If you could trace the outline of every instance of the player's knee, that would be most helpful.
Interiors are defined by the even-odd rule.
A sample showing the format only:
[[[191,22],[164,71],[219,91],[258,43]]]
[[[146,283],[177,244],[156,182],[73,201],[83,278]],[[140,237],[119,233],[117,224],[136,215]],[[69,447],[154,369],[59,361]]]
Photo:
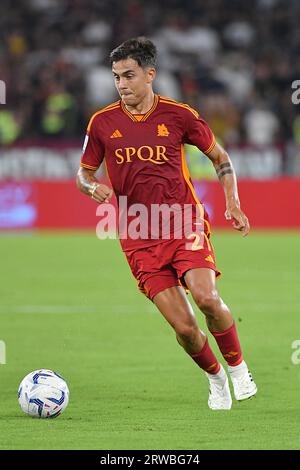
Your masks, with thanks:
[[[193,339],[197,336],[198,332],[198,328],[196,324],[190,323],[180,323],[176,325],[175,326],[176,335],[180,337],[182,340],[187,341],[193,341]]]
[[[193,296],[194,299],[197,305],[203,313],[208,314],[212,316],[218,315],[218,309],[220,302],[220,298],[217,291],[215,290],[209,290],[211,291],[203,292],[196,292]]]

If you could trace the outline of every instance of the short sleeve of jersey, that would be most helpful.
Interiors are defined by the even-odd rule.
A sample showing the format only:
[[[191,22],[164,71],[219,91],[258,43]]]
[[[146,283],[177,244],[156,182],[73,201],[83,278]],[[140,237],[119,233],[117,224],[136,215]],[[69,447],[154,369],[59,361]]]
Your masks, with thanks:
[[[204,120],[200,118],[197,112],[191,108],[185,111],[185,128],[184,143],[185,143],[197,146],[203,153],[208,154],[212,151],[216,144],[216,140],[212,131],[208,125]]]
[[[80,165],[85,168],[93,170],[97,170],[101,164],[103,160],[104,156],[104,146],[100,139],[99,126],[99,121],[96,117],[92,117],[88,126],[83,146],[83,152]]]

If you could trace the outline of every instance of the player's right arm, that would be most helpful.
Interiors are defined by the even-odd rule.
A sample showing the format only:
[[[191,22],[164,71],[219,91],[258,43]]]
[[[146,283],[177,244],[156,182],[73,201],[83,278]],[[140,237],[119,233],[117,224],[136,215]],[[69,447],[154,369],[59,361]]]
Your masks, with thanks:
[[[90,196],[96,201],[100,203],[109,202],[112,195],[112,190],[107,186],[103,184],[99,183],[98,179],[95,176],[95,170],[91,170],[83,167],[80,167],[78,171],[76,181],[78,189],[85,194]]]
[[[85,194],[91,197],[99,203],[108,202],[112,195],[112,189],[105,185],[100,183],[95,174],[102,162],[104,157],[104,147],[100,137],[100,131],[101,127],[98,118],[96,113],[91,119],[88,126],[83,148],[83,154],[81,160],[80,167],[78,171],[76,181],[78,189]]]

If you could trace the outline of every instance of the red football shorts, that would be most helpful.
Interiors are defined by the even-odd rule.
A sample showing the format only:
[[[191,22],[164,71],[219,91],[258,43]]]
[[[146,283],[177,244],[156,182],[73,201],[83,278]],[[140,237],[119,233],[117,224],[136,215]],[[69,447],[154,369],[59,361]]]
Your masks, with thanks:
[[[163,240],[160,244],[142,249],[125,252],[126,257],[132,272],[138,283],[139,290],[143,293],[151,300],[160,292],[170,287],[181,285],[186,288],[187,287],[184,280],[184,274],[189,270],[195,268],[209,268],[215,271],[217,277],[221,274],[216,268],[214,251],[208,235],[206,235],[203,240],[189,240],[185,238],[179,239]]]

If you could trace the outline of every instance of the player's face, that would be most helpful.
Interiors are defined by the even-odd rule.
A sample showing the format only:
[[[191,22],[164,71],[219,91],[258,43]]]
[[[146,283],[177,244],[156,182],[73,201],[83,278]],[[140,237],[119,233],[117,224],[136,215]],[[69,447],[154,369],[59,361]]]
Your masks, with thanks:
[[[136,106],[142,101],[152,87],[152,82],[155,76],[155,69],[150,67],[144,68],[140,67],[138,63],[131,58],[123,60],[117,62],[113,62],[112,70],[114,77],[116,87],[124,104],[130,106]]]

